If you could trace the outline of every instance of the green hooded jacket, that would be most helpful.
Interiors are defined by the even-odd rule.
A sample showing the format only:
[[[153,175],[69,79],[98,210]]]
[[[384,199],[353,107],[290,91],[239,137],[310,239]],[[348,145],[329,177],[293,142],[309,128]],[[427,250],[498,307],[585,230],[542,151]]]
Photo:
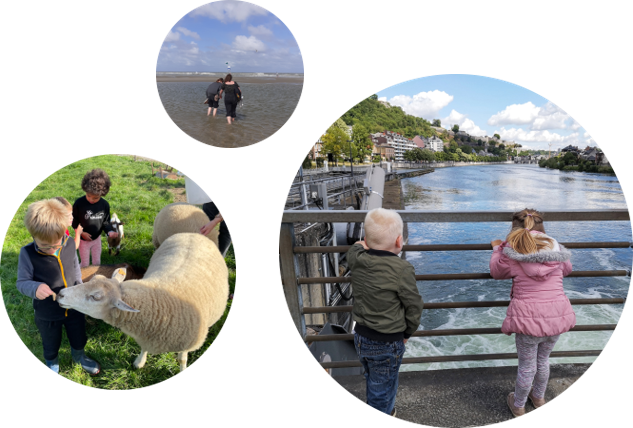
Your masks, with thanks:
[[[423,301],[417,288],[414,267],[407,261],[388,251],[370,249],[366,251],[361,244],[354,244],[347,254],[348,264],[352,273],[353,318],[357,322],[356,332],[374,339],[387,341],[398,340],[398,336],[408,339],[418,328],[423,307]]]

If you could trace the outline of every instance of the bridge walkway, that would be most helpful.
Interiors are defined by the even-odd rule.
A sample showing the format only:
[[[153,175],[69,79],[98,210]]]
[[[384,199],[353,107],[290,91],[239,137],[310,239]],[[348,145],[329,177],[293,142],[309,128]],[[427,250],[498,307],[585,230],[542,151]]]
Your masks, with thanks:
[[[396,418],[424,425],[440,427],[456,427],[479,426],[502,422],[514,418],[506,403],[507,395],[514,390],[517,367],[513,366],[400,372],[398,393],[396,401]],[[591,364],[577,363],[579,364],[550,364],[550,376],[545,398],[547,402],[553,400],[571,385],[589,368]],[[365,402],[365,380],[362,375],[334,377],[337,382],[353,395]],[[525,409],[527,413],[535,410],[529,399]]]

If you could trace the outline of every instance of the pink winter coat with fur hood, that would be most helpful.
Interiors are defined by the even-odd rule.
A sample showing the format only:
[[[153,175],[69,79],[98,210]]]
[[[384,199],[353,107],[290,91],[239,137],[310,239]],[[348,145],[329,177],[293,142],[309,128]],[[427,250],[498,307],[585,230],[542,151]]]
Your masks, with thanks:
[[[570,259],[571,254],[568,250],[550,237],[555,242],[552,250],[545,249],[533,254],[521,254],[517,252],[505,241],[500,245],[494,247],[490,263],[490,273],[494,279],[513,279],[511,298],[506,317],[502,325],[502,332],[506,334],[517,333],[538,337],[551,336],[557,335],[568,331],[575,326],[576,319],[569,300],[566,296],[563,289],[563,277],[568,275],[572,270]]]

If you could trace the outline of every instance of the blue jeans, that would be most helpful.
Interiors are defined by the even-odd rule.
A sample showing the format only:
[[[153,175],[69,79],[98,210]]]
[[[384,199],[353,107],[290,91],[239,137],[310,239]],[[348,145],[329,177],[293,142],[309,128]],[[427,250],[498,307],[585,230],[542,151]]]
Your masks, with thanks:
[[[367,404],[374,408],[387,414],[391,414],[394,409],[398,385],[398,375],[405,349],[404,341],[387,342],[375,341],[354,333],[354,343],[359,359],[363,366],[366,380],[366,388]]]

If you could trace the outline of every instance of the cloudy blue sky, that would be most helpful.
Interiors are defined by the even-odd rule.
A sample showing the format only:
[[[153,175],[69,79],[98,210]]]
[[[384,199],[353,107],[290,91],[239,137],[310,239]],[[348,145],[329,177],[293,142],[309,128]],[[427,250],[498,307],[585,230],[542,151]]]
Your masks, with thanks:
[[[379,99],[388,101],[392,105],[400,106],[406,113],[429,120],[440,119],[443,127],[450,128],[455,124],[471,135],[479,136],[499,134],[504,140],[512,140],[530,149],[547,149],[550,142],[553,149],[561,148],[570,144],[583,148],[589,145],[596,146],[595,142],[575,120],[559,107],[539,95],[520,86],[492,78],[468,75],[441,75],[417,79],[393,86],[377,93]]]
[[[276,16],[265,9],[250,3],[238,1],[219,1],[206,4],[192,11],[180,19],[167,34],[161,47],[157,63],[157,71],[225,71],[229,62],[232,72],[264,72],[303,73],[303,64],[299,48],[291,32]]]

